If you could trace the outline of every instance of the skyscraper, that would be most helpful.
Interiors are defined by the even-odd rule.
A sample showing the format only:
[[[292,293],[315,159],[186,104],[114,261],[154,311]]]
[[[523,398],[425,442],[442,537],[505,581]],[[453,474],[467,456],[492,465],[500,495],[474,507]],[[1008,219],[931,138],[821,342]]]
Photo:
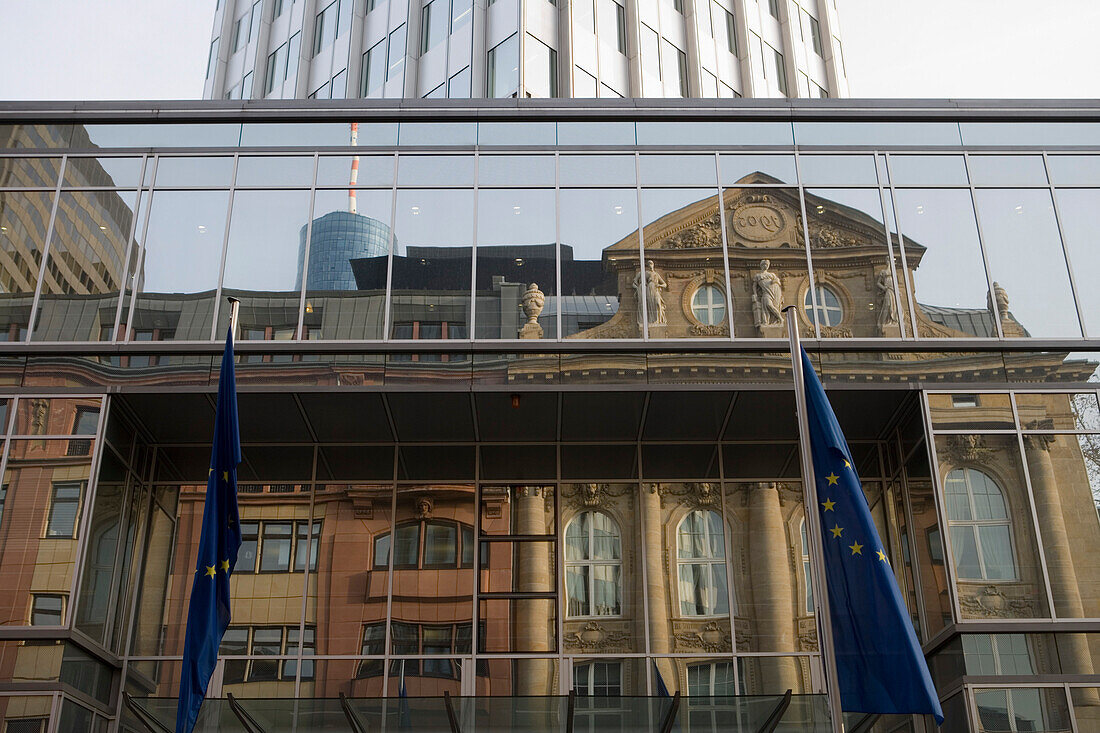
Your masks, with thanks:
[[[848,96],[836,0],[486,0],[422,0],[406,3],[387,0],[219,0],[212,31],[204,93],[207,99],[375,98],[640,97],[835,97]]]

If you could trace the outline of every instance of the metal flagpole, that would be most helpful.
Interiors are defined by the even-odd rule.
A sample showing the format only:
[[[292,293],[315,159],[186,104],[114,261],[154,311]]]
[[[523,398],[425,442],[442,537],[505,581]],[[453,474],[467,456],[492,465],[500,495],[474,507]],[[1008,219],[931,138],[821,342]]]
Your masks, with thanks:
[[[230,329],[235,343],[236,340],[236,333],[238,322],[238,316],[240,301],[236,298],[231,296],[226,298],[230,304]]]
[[[832,723],[833,733],[843,733],[844,729],[835,655],[834,651],[828,593],[825,583],[825,570],[820,516],[817,510],[817,495],[809,432],[806,394],[797,319],[796,306],[792,305],[784,308],[788,330],[795,390],[805,511],[813,572],[811,576],[817,621],[817,630],[826,678],[826,686]]]

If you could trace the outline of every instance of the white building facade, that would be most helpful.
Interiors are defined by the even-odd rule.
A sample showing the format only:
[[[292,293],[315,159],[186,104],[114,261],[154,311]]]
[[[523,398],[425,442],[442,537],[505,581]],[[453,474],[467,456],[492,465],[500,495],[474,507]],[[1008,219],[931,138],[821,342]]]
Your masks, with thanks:
[[[645,98],[844,97],[848,93],[836,0],[471,0],[219,0],[212,30],[204,93],[206,99],[503,98],[512,97]]]

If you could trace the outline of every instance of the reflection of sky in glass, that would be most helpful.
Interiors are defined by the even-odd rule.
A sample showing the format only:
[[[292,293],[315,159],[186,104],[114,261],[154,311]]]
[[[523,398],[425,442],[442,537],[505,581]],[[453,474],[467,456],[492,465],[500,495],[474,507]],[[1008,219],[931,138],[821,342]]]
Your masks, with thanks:
[[[518,189],[494,190],[479,190],[478,197],[478,245],[538,244],[553,244],[555,239],[555,221],[554,190]]]
[[[1042,157],[1038,155],[987,156],[983,155],[971,155],[968,160],[969,173],[971,182],[976,185],[1011,185],[1046,184],[1047,180]]]
[[[153,196],[145,244],[144,279],[146,292],[175,293],[188,293],[216,289],[220,266],[228,198],[226,191],[158,191]]]
[[[311,186],[313,181],[314,160],[312,156],[241,156],[238,160],[236,178],[236,186]]]
[[[309,191],[237,191],[234,200],[225,270],[224,286],[228,288],[264,291],[293,291],[298,270],[299,232],[308,219],[309,205]]]
[[[634,156],[601,156],[561,155],[559,159],[560,186],[625,185],[633,186],[636,180],[635,161]]]
[[[799,171],[804,185],[845,185],[854,184],[877,185],[876,169],[873,157],[869,155],[799,155]]]
[[[395,236],[406,248],[410,246],[471,246],[473,234],[474,195],[472,190],[414,190],[398,190],[397,211],[394,229]]]
[[[723,185],[731,185],[737,183],[745,177],[756,172],[764,173],[785,183],[796,183],[794,155],[776,155],[721,155],[719,165]]]
[[[983,239],[989,260],[991,277],[1006,289],[1010,301],[1009,310],[1032,336],[1080,336],[1080,330],[1050,193],[1044,190],[976,190],[975,197],[982,224]]]
[[[897,212],[902,236],[928,249],[917,267],[913,261],[908,262],[910,270],[915,272],[915,298],[918,303],[947,307],[986,308],[988,287],[982,262],[970,193],[966,190],[909,189],[896,191]]]
[[[1100,208],[1100,190],[1078,189],[1056,191],[1062,227],[1070,262],[1074,272],[1077,294],[1085,322],[1085,327],[1091,337],[1100,336],[1100,290],[1093,281],[1096,273],[1100,272],[1100,248],[1096,247],[1100,239],[1100,219],[1096,216]]]
[[[610,189],[588,190],[564,189],[560,191],[561,201],[561,244],[572,246],[574,260],[600,260],[604,249],[638,229],[636,189]]]
[[[891,182],[895,185],[967,185],[968,179],[966,167],[963,157],[958,155],[890,155],[889,160],[889,170]]]

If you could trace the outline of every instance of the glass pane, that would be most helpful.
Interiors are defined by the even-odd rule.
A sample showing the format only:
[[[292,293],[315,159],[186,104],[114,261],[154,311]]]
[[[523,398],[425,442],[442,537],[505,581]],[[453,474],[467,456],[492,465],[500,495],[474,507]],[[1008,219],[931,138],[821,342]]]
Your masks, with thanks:
[[[291,336],[297,331],[303,254],[308,218],[310,195],[308,191],[237,191],[234,198],[222,293],[240,297],[239,327],[244,338],[274,339],[286,332]],[[218,335],[226,331],[229,321],[228,308],[220,311]]]
[[[135,188],[140,184],[142,164],[142,158],[101,157],[97,158],[72,156],[67,159],[64,179],[62,185],[66,187],[112,187]],[[9,183],[7,185],[29,185]],[[5,163],[0,160],[0,168]]]
[[[557,248],[555,244],[555,195],[552,189],[483,189],[478,192],[478,242],[476,270],[476,339],[552,338],[556,336],[554,296],[558,291],[556,284]],[[548,310],[549,314],[543,319],[542,314]]]
[[[560,182],[563,187],[574,186],[614,185],[633,186],[636,179],[635,156],[563,155],[559,157]]]
[[[1049,618],[1044,581],[1038,559],[1037,543],[1016,437],[1010,435],[970,434],[966,435],[944,435],[936,437],[936,447],[946,500],[952,550],[955,562],[959,601],[964,618]]]
[[[1100,237],[1100,222],[1095,215],[1100,205],[1100,190],[1093,189],[1061,190],[1056,191],[1062,230],[1065,238],[1065,246],[1074,274],[1080,310],[1083,316],[1087,332],[1094,337],[1100,333],[1100,288],[1091,287],[1091,280],[1100,269],[1100,250],[1094,245]]]
[[[474,183],[475,171],[475,159],[469,155],[436,156],[420,155],[404,155],[399,157],[398,185],[403,186],[425,185],[460,186],[470,186]]]
[[[0,314],[0,341],[17,341],[26,339],[33,296],[36,289],[53,201],[53,193],[30,193],[0,192],[0,250],[3,254],[3,265],[0,269],[0,303],[5,304]]]
[[[967,190],[913,189],[895,191],[898,221],[904,242],[904,255],[916,310],[918,336],[938,338],[996,337],[998,333],[988,301],[988,289],[970,194]]]
[[[353,165],[356,169],[355,177],[357,186],[381,186],[390,187],[393,182],[395,161],[393,156],[357,156],[322,156],[318,159],[317,176],[317,186],[348,186],[351,181]]]
[[[468,339],[469,334],[474,198],[471,190],[407,190],[398,190],[394,231],[396,244],[392,264],[392,300],[390,308],[390,337],[402,339]],[[448,222],[446,227],[438,226],[441,221]]]
[[[173,186],[229,186],[232,181],[234,162],[232,157],[159,157],[156,166],[156,186],[161,188]]]
[[[890,175],[890,182],[897,186],[906,185],[968,185],[968,177],[965,162],[961,155],[890,155],[888,164]]]
[[[478,186],[553,186],[555,181],[555,160],[552,156],[482,155],[478,161]]]
[[[798,161],[801,180],[804,185],[878,185],[874,157],[869,155],[852,156],[834,155],[800,155]]]
[[[793,184],[797,181],[794,155],[746,155],[722,154],[720,158],[721,185],[742,185],[748,183],[784,183]]]
[[[308,186],[312,184],[314,171],[314,158],[310,156],[242,156],[238,159],[235,186]]]
[[[1037,155],[989,156],[978,155],[968,157],[968,165],[971,182],[975,185],[1022,185],[1031,184],[1046,185],[1047,179],[1042,156]]]
[[[311,340],[324,339],[382,339],[385,294],[391,233],[389,225],[393,198],[390,190],[356,190],[353,199],[345,190],[317,190],[315,196],[308,255],[303,338]],[[293,283],[296,290],[301,286],[301,272]]]
[[[954,394],[929,394],[928,399],[934,429],[952,430],[994,430],[1013,429],[1015,425],[1009,394],[989,393],[956,393]]]
[[[218,191],[160,191],[153,194],[147,227],[143,264],[144,278],[132,318],[134,332],[152,331],[154,340],[209,340],[222,253],[229,193]]]
[[[713,156],[699,155],[642,155],[639,159],[639,179],[642,185],[659,186],[681,185],[714,186],[716,179],[715,161]]]
[[[801,121],[794,123],[795,141],[800,145],[828,145],[885,146],[906,145],[920,146],[931,145],[955,146],[960,144],[959,125],[955,122],[816,122]]]
[[[562,290],[561,309],[563,337],[583,333],[589,338],[638,338],[640,334],[632,307],[629,315],[617,316],[623,293],[630,291],[632,277],[638,272],[637,194],[635,189],[601,189],[597,190],[563,189],[560,193],[560,218]]]
[[[668,145],[743,146],[753,145],[768,146],[788,146],[793,143],[791,125],[783,122],[720,122],[683,121],[679,122],[638,122],[637,127],[638,145]]]
[[[15,188],[52,188],[56,185],[60,167],[60,158],[48,157],[6,157],[0,159],[0,186]],[[8,144],[7,136],[0,135],[0,139]],[[5,144],[4,147],[16,147],[16,145]],[[16,129],[23,129],[22,125]]]
[[[1047,159],[1047,165],[1051,182],[1055,184],[1086,185],[1100,184],[1100,156],[1090,155],[1049,155]]]
[[[993,288],[1005,336],[1068,337],[1080,335],[1080,328],[1050,193],[1044,190],[976,190],[975,197],[991,275],[994,281]]]

